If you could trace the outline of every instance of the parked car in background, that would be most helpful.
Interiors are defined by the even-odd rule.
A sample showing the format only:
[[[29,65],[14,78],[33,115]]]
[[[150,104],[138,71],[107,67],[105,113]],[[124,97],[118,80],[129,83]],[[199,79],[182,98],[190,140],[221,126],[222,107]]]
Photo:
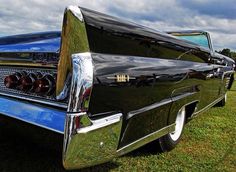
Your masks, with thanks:
[[[11,36],[0,38],[0,114],[21,120],[45,129],[64,135],[63,164],[66,169],[78,169],[104,163],[115,157],[123,155],[151,142],[163,151],[170,151],[179,143],[185,123],[188,120],[218,103],[225,104],[229,79],[233,73],[234,62],[228,58],[215,53],[209,48],[187,41],[179,39],[171,35],[84,8],[70,6],[65,11],[62,32],[50,32]]]

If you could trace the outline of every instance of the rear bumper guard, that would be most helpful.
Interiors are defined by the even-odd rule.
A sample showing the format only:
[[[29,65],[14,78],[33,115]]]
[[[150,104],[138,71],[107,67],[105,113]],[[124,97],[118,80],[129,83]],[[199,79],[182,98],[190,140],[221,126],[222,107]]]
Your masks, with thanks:
[[[116,156],[118,147],[121,130],[122,122],[122,114],[115,114],[111,116],[102,119],[91,121],[86,113],[79,113],[77,114],[67,114],[65,136],[63,155],[63,164],[66,169],[75,169],[82,168],[99,164],[103,163],[111,159]]]

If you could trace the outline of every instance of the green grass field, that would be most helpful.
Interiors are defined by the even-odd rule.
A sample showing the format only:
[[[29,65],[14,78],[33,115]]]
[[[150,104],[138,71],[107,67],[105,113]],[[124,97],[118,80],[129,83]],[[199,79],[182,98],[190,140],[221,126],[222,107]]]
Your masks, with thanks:
[[[154,171],[206,171],[236,171],[236,89],[236,83],[228,94],[228,101],[225,108],[215,107],[201,114],[186,125],[182,139],[179,145],[172,151],[168,153],[157,154],[153,154],[148,147],[142,148],[122,157],[117,158],[105,164],[98,166],[82,170],[80,171]],[[64,170],[61,164],[61,154],[59,151],[53,150],[51,148],[61,144],[58,138],[50,137],[49,140],[49,148],[40,141],[40,139],[34,139],[36,135],[44,141],[46,137],[41,133],[33,131],[29,128],[26,135],[24,128],[15,127],[15,123],[10,122],[6,123],[4,120],[0,120],[0,171],[24,171],[28,172],[35,171],[64,171]]]

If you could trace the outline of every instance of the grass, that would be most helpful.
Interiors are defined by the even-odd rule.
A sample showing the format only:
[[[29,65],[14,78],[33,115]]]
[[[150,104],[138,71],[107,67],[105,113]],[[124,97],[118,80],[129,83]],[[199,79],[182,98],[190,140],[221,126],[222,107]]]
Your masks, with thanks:
[[[236,171],[236,98],[236,83],[228,93],[228,101],[225,107],[215,107],[201,114],[186,125],[182,139],[179,145],[171,152],[159,154],[153,154],[147,147],[142,148],[122,157],[117,158],[105,164],[98,166],[82,170],[81,171],[137,171],[197,171]],[[13,122],[5,122],[5,120],[0,120],[0,171],[64,171],[64,170],[61,164],[61,153],[51,148],[61,144],[60,140],[61,140],[60,136],[51,137],[45,136],[41,130],[36,129],[37,132],[24,128],[20,130]],[[50,149],[46,146],[42,146],[44,141],[48,140],[45,145],[49,145]]]

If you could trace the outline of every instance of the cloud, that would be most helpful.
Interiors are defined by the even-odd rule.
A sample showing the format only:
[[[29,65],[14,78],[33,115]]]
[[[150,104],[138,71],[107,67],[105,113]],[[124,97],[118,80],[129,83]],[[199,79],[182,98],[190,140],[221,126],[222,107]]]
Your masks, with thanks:
[[[181,0],[177,2],[179,2],[181,6],[185,7],[198,12],[202,14],[214,16],[218,18],[225,18],[232,19],[236,19],[236,12],[235,14],[236,8],[236,4],[235,0],[226,0],[222,1],[216,0],[206,0],[208,1],[202,0]]]
[[[97,0],[36,0],[26,0],[22,1],[18,0],[1,0],[0,7],[0,35],[13,34],[32,32],[37,32],[51,30],[61,30],[63,12],[66,6],[71,5],[78,5],[125,19],[159,30],[164,31],[190,29],[197,29],[209,31],[211,33],[215,47],[219,49],[226,47],[236,50],[236,24],[236,6],[234,0],[227,0],[223,1],[213,0],[164,0],[166,1],[158,0]]]
[[[23,0],[25,1],[17,0],[1,0],[0,7],[0,34],[3,35],[15,34],[33,32],[39,32],[47,30],[60,30],[62,23],[63,14],[65,7],[71,4],[75,5],[79,3],[75,0],[70,1],[64,0]]]

